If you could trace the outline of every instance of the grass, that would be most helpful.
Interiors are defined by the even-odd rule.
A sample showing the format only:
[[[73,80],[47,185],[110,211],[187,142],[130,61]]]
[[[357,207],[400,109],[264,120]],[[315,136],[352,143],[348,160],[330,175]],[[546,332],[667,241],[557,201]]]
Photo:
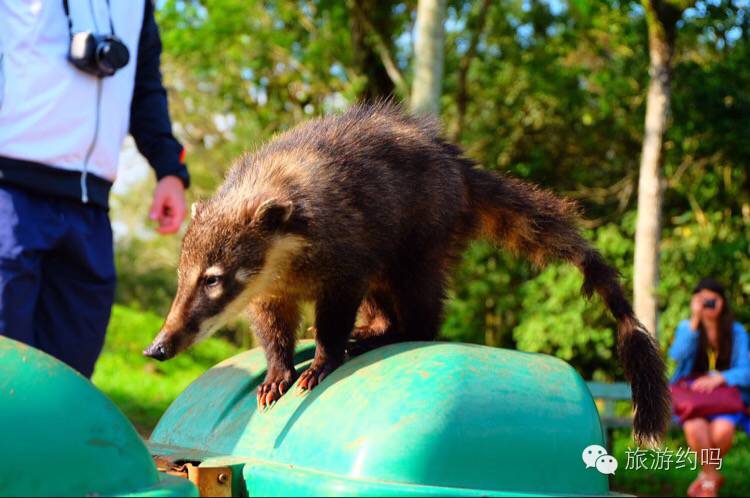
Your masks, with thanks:
[[[109,328],[104,351],[97,365],[93,381],[130,419],[143,435],[149,434],[166,408],[192,381],[216,363],[239,352],[239,348],[220,338],[211,338],[164,364],[142,357],[141,351],[149,344],[162,322],[162,318],[151,313],[137,311],[121,306],[115,306]],[[674,462],[670,470],[626,470],[628,445],[633,446],[629,431],[615,432],[614,453],[620,465],[612,481],[612,488],[619,492],[650,496],[682,496],[698,471],[687,469],[674,469]],[[727,483],[721,493],[725,496],[750,496],[750,479],[746,478],[750,463],[750,439],[744,434],[739,434],[734,447],[722,464]],[[687,449],[687,445],[680,432],[673,432],[664,445],[676,452],[678,448]]]
[[[628,455],[627,450],[634,447],[629,431],[622,430],[615,433],[613,453],[620,464],[612,482],[612,488],[617,491],[644,496],[684,496],[689,485],[699,472],[692,469],[692,465],[677,470],[674,458],[668,469],[626,470]],[[750,496],[750,481],[747,477],[747,470],[750,466],[750,439],[745,433],[739,433],[736,438],[734,447],[723,460],[722,469],[726,482],[721,492],[721,496]],[[682,432],[672,431],[662,447],[670,449],[675,454],[679,448],[686,451],[688,447]],[[647,457],[646,462],[650,464],[655,460]],[[697,461],[700,465],[700,454]]]
[[[218,338],[211,338],[169,361],[161,363],[144,357],[141,352],[149,344],[164,320],[155,314],[137,311],[121,306],[114,306],[103,352],[97,364],[92,380],[130,419],[142,434],[149,434],[170,403],[195,379],[216,363],[237,353],[239,349],[228,342]]]

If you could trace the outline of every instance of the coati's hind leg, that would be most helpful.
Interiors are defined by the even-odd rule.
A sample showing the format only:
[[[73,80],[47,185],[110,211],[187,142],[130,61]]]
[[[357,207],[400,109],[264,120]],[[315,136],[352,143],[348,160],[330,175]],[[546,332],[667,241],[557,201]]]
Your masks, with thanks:
[[[382,335],[391,328],[394,320],[392,305],[382,291],[367,295],[361,304],[358,314],[362,325],[356,327],[349,338],[352,340],[368,339],[374,336]]]
[[[363,301],[359,309],[359,318],[361,325],[355,328],[350,337],[347,347],[347,354],[351,357],[357,356],[376,348],[398,341],[398,321],[396,316],[394,299],[390,287],[381,284],[370,291]]]
[[[364,286],[354,279],[329,283],[323,291],[316,304],[315,332],[316,348],[315,356],[310,367],[302,373],[298,384],[301,389],[310,390],[320,383],[323,379],[341,365],[344,361],[346,345],[355,323],[357,311],[363,298]]]
[[[264,408],[279,399],[292,385],[297,377],[293,359],[296,330],[300,319],[297,301],[276,298],[253,302],[250,306],[250,317],[256,334],[264,350],[268,366],[265,380],[257,389],[258,408]]]
[[[430,264],[426,257],[423,263],[406,274],[402,272],[394,273],[394,277],[390,282],[388,299],[381,299],[379,303],[387,303],[387,306],[378,306],[378,301],[372,301],[367,304],[377,309],[376,317],[381,314],[390,317],[387,329],[364,326],[359,333],[356,341],[350,341],[347,351],[350,356],[356,356],[379,347],[400,342],[413,341],[432,341],[437,337],[442,317],[445,283],[444,275],[441,264]],[[375,324],[379,323],[376,319]]]

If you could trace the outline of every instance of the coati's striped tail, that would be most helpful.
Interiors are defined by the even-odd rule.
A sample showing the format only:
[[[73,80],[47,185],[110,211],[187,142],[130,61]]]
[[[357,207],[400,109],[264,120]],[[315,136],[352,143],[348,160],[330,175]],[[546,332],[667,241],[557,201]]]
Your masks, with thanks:
[[[589,298],[595,291],[601,296],[618,323],[618,350],[625,376],[631,384],[634,408],[634,435],[637,442],[652,445],[659,441],[666,430],[670,415],[670,396],[665,375],[665,365],[657,343],[635,316],[632,308],[619,282],[619,274],[582,236],[576,226],[577,210],[575,204],[525,182],[492,174],[485,171],[467,166],[465,173],[471,209],[479,236],[492,240],[516,254],[526,256],[539,267],[558,258],[576,265],[584,275],[583,294]]]

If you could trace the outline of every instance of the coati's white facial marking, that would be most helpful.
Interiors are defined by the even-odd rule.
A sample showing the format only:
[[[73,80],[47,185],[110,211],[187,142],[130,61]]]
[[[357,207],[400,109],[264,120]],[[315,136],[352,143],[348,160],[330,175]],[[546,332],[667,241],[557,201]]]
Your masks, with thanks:
[[[210,287],[206,290],[206,294],[208,298],[214,300],[219,298],[223,293],[223,288],[221,283],[217,284],[217,285]]]
[[[223,271],[222,267],[219,265],[213,265],[205,270],[204,275],[207,276],[222,276],[224,272]]]
[[[236,275],[237,280],[244,284],[244,288],[236,298],[232,301],[218,314],[203,321],[200,326],[199,332],[191,344],[195,344],[208,337],[229,321],[233,319],[246,310],[251,301],[258,296],[284,289],[284,280],[290,269],[290,265],[296,256],[300,254],[306,245],[306,239],[297,235],[287,235],[279,237],[273,242],[266,255],[264,266],[257,272],[252,272],[241,268]],[[246,279],[241,281],[240,276]]]

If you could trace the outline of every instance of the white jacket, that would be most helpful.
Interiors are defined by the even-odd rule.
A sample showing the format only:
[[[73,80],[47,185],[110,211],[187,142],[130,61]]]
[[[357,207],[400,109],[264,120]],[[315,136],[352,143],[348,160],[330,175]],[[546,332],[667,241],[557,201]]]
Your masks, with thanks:
[[[62,0],[0,0],[0,160],[0,181],[18,176],[25,165],[38,166],[46,173],[45,167],[69,173],[59,178],[70,178],[73,172],[80,178],[80,192],[67,192],[88,203],[87,176],[92,176],[95,182],[110,184],[115,180],[120,149],[124,138],[131,128],[131,104],[136,84],[136,69],[140,70],[139,45],[143,44],[142,32],[150,21],[156,40],[146,40],[155,50],[157,81],[143,83],[144,106],[163,107],[162,115],[155,120],[167,123],[167,129],[147,130],[142,132],[153,136],[134,136],[139,147],[159,173],[159,167],[176,172],[175,159],[146,149],[156,149],[153,135],[167,135],[178,155],[181,148],[172,135],[166,105],[166,94],[161,84],[158,63],[161,46],[153,19],[153,6],[146,0],[68,0],[74,32],[89,31],[100,34],[110,34],[110,16],[116,33],[129,49],[130,57],[128,64],[113,76],[101,79],[76,69],[67,59],[70,37]],[[162,104],[154,105],[154,98],[162,100]],[[56,187],[47,190],[55,194]]]

